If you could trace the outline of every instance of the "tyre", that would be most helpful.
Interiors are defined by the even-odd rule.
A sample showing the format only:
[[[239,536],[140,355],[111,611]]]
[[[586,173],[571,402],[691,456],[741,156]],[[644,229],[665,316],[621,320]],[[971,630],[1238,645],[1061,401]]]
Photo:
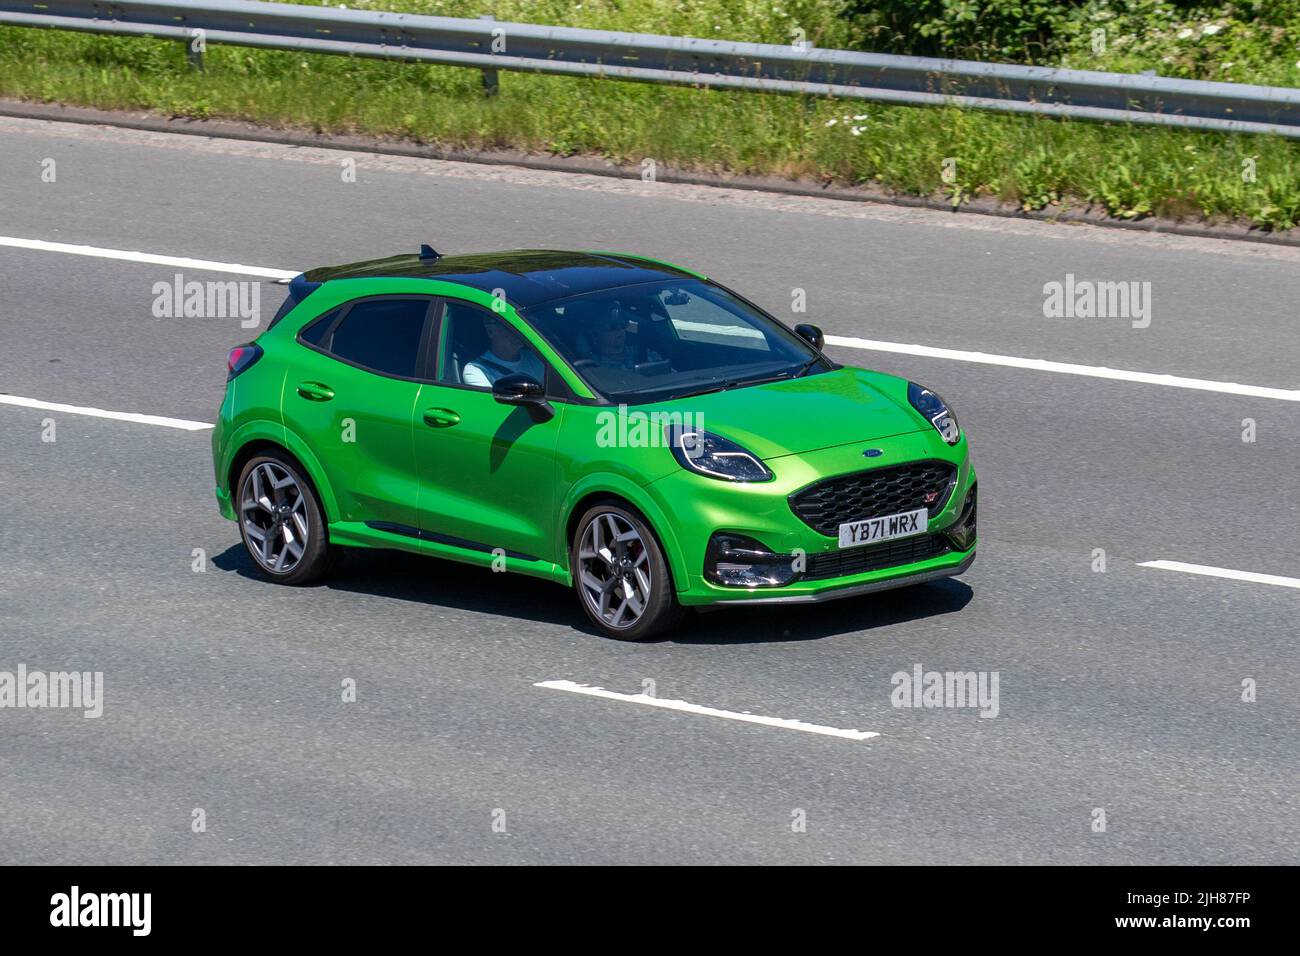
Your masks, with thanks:
[[[254,457],[243,467],[238,484],[237,511],[242,541],[263,577],[281,584],[298,585],[309,583],[322,577],[332,566],[337,551],[329,545],[323,513],[314,489],[297,464],[284,455],[271,452]]]
[[[578,598],[589,619],[607,636],[624,641],[642,641],[661,635],[673,629],[683,616],[677,603],[669,570],[655,535],[639,514],[612,503],[601,503],[588,510],[578,523],[572,544],[571,563]]]

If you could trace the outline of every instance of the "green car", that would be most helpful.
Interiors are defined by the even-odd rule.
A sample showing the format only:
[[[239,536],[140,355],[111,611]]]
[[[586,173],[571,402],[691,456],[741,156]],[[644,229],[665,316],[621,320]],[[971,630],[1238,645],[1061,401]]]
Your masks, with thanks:
[[[258,340],[231,350],[226,391],[213,437],[216,493],[222,515],[236,521],[253,563],[270,580],[299,585],[320,578],[342,547],[396,548],[572,585],[591,623],[611,637],[639,641],[671,630],[687,608],[709,605],[818,602],[955,575],[971,566],[976,549],[976,478],[956,415],[935,392],[888,374],[838,365],[822,353],[823,333],[812,324],[789,328],[732,291],[687,269],[627,254],[531,250],[443,257],[427,246],[413,254],[309,271],[292,279],[286,301]]]

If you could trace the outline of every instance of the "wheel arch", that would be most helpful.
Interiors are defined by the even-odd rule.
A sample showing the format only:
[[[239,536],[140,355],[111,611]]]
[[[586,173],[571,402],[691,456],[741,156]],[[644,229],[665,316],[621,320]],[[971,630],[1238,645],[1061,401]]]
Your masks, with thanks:
[[[302,471],[321,505],[327,526],[339,519],[337,502],[319,461],[307,445],[290,430],[277,427],[278,434],[255,432],[245,435],[232,455],[226,474],[226,479],[232,495],[232,501],[237,496],[239,476],[249,460],[266,451],[273,451],[286,456]]]
[[[630,481],[615,475],[591,476],[570,489],[560,512],[563,522],[556,532],[563,535],[563,548],[561,554],[566,572],[572,581],[571,551],[573,538],[582,515],[598,502],[608,501],[633,510],[644,519],[661,550],[673,581],[674,592],[686,590],[689,585],[688,574],[674,530],[667,516],[641,488]]]

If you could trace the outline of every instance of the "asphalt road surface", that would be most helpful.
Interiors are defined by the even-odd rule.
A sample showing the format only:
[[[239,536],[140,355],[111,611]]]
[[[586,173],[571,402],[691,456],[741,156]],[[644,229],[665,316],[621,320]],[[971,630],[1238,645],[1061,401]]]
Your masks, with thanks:
[[[1300,399],[1300,250],[960,216],[832,201],[0,119],[0,669],[103,672],[103,716],[64,709],[0,709],[0,861],[15,863],[1295,863],[1300,857],[1298,562]],[[285,271],[413,250],[424,241],[447,253],[526,247],[619,249],[684,263],[735,287],[788,322],[815,321],[834,337],[833,358],[908,376],[942,392],[971,436],[982,489],[980,560],[961,578],[817,607],[726,611],[697,616],[673,639],[637,646],[604,640],[588,628],[571,592],[542,582],[384,551],[353,554],[325,586],[294,590],[260,582],[213,500],[208,430],[88,415],[94,409],[211,423],[224,387],[226,349],[255,335],[235,319],[155,318],[154,282],[250,277],[149,260],[164,255]],[[1150,283],[1150,326],[1118,318],[1045,318],[1044,284],[1076,280]],[[998,672],[998,709],[893,707],[891,674],[923,670]],[[718,716],[537,687],[548,680],[599,687],[718,709]],[[733,719],[750,714],[880,735],[858,740]],[[84,255],[8,241],[33,240],[97,248]],[[263,324],[284,291],[261,285]],[[1207,567],[1211,574],[1143,565],[1160,560]],[[1098,369],[1182,376],[1157,382]]]

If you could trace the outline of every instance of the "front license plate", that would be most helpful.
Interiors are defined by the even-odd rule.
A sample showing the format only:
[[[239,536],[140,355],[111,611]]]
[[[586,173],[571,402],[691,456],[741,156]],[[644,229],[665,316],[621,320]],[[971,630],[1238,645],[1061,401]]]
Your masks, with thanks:
[[[923,533],[927,531],[928,521],[928,509],[922,508],[913,511],[887,516],[843,523],[838,526],[839,548],[855,547]]]

